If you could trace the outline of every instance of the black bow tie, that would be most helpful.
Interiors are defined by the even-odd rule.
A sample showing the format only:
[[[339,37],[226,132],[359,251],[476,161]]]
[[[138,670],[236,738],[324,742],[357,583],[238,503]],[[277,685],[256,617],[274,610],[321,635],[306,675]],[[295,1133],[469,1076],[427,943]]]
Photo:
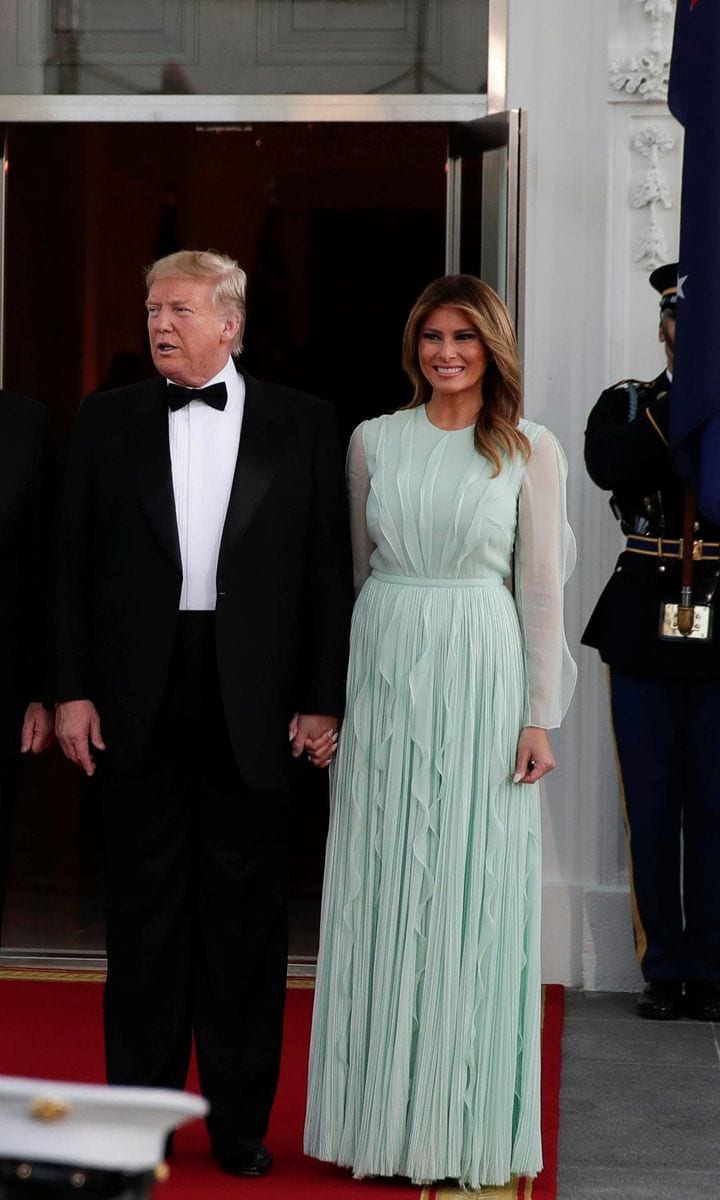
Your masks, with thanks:
[[[221,411],[225,410],[227,399],[227,388],[225,382],[221,381],[203,388],[187,388],[170,382],[167,387],[167,393],[169,408],[174,412],[188,404],[193,399],[201,400],[216,410]]]

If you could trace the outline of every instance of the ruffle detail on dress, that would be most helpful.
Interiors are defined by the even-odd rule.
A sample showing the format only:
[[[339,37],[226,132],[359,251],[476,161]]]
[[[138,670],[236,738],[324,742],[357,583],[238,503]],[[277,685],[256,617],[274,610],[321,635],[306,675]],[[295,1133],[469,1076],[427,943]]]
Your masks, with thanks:
[[[539,822],[537,788],[512,784],[511,777],[525,702],[523,654],[513,597],[502,587],[424,587],[369,579],[358,600],[353,621],[347,713],[334,773],[314,1020],[305,1146],[307,1153],[351,1167],[356,1176],[404,1174],[419,1184],[451,1176],[471,1188],[505,1183],[512,1174],[535,1175],[541,1167],[539,1136]]]

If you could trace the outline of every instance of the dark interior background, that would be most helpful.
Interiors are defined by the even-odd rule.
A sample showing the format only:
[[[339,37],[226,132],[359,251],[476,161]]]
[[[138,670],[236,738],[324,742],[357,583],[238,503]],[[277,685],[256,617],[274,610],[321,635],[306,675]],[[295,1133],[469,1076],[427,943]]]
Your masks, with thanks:
[[[159,255],[181,247],[214,248],[234,256],[249,273],[248,315],[243,362],[258,377],[288,382],[327,398],[335,407],[345,438],[362,418],[397,408],[409,399],[409,387],[399,365],[402,330],[410,305],[424,285],[444,270],[446,129],[440,125],[344,124],[198,127],[194,125],[55,125],[19,125],[8,130],[5,386],[43,400],[50,411],[60,461],[72,418],[83,393],[152,375],[145,337],[143,268]],[[101,855],[92,789],[56,750],[28,766],[16,815],[3,947],[91,953],[102,951]],[[327,805],[326,775],[310,775],[296,817],[291,952],[314,954]]]

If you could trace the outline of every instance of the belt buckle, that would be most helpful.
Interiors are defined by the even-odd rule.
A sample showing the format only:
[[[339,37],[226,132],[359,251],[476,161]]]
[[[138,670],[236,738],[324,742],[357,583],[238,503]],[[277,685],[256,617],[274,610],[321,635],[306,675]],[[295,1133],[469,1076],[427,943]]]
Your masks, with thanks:
[[[702,539],[693,541],[693,560],[701,560],[703,556],[703,549],[704,543]]]

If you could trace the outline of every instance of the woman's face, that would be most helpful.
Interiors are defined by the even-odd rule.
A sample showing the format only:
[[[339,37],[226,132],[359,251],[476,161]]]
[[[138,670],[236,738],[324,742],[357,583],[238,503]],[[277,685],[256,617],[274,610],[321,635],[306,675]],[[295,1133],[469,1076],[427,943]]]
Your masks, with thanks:
[[[445,398],[466,399],[472,396],[480,402],[482,398],[482,381],[489,362],[489,356],[478,332],[461,309],[449,306],[441,306],[431,311],[421,325],[419,330],[418,355],[420,369],[432,388],[433,394]]]

